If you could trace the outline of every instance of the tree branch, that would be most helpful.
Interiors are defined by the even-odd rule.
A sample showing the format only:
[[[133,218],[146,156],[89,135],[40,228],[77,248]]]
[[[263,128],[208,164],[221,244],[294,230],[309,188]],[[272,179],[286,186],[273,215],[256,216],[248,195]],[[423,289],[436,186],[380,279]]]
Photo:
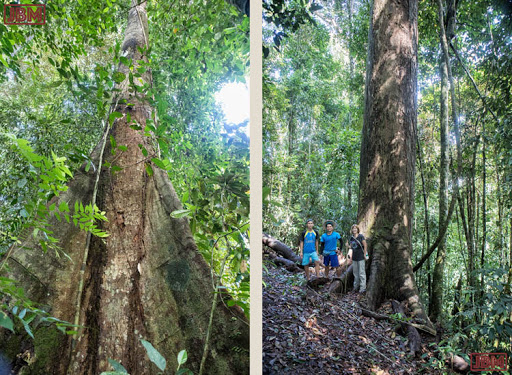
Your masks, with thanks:
[[[450,46],[456,57],[464,70],[471,81],[474,87],[481,99],[485,107],[493,116],[495,120],[499,123],[499,121],[495,113],[488,106],[486,98],[480,91],[477,86],[476,83],[468,70],[463,63],[461,58],[458,52],[451,42]]]

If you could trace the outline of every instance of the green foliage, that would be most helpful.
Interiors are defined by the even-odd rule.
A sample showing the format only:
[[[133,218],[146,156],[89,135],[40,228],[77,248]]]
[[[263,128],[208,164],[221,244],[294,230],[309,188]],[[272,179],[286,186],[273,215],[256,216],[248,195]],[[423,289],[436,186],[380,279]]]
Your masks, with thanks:
[[[263,19],[266,23],[266,27],[273,29],[272,41],[271,43],[278,52],[283,39],[299,29],[301,25],[309,23],[316,24],[313,16],[313,12],[317,11],[323,7],[319,4],[314,2],[309,2],[302,0],[296,1],[274,0],[264,0],[262,6],[264,11],[263,15]],[[263,45],[263,54],[265,58],[269,56],[270,50],[269,46]]]
[[[148,356],[152,363],[154,363],[161,371],[165,370],[167,366],[165,358],[155,349],[151,343],[145,340],[139,339],[146,350]],[[194,374],[190,370],[185,368],[180,367],[186,363],[188,356],[186,350],[182,350],[178,353],[177,358],[178,366],[176,370],[176,375],[190,375]]]
[[[185,364],[188,358],[186,349],[179,352],[177,357],[178,365],[176,372],[176,375],[190,375],[194,374],[190,370],[185,368],[181,368],[181,365]]]
[[[463,294],[461,299],[461,303],[465,304],[465,308],[453,317],[452,324],[462,326],[462,331],[465,335],[466,345],[472,348],[477,348],[482,352],[487,352],[512,351],[509,340],[512,335],[512,322],[509,320],[512,313],[512,297],[506,291],[506,283],[503,278],[507,275],[507,270],[502,268],[488,268],[475,271],[484,274],[487,286],[483,288],[466,289]],[[475,300],[479,301],[476,304],[471,302]]]
[[[305,218],[313,218],[318,226],[327,218],[338,221],[338,231],[348,230],[356,215],[356,198],[360,141],[360,129],[362,125],[362,102],[364,67],[364,56],[360,54],[362,61],[357,57],[352,58],[353,70],[347,63],[347,53],[358,55],[347,43],[358,44],[352,39],[348,42],[337,35],[336,27],[347,28],[355,38],[357,34],[350,28],[342,10],[337,11],[314,14],[319,21],[316,25],[304,24],[281,43],[281,53],[274,52],[264,61],[263,92],[264,103],[263,120],[263,140],[265,146],[263,152],[263,201],[264,230],[290,244],[297,244],[297,235],[303,227]],[[271,29],[264,28],[264,35],[270,35]],[[365,19],[357,13],[354,18]]]
[[[55,203],[47,204],[42,203],[67,190],[66,181],[73,176],[65,162],[66,157],[58,157],[52,150],[51,157],[37,154],[27,140],[17,138],[13,135],[7,134],[12,143],[12,149],[23,157],[29,165],[29,175],[17,183],[17,187],[24,187],[27,183],[27,177],[31,178],[33,183],[37,185],[38,189],[33,199],[27,202],[20,211],[21,221],[18,229],[22,234],[19,238],[13,233],[0,232],[2,236],[2,244],[9,244],[9,251],[5,253],[0,264],[0,272],[7,266],[6,262],[14,248],[29,250],[26,246],[27,238],[25,232],[35,238],[43,251],[53,249],[57,257],[63,255],[68,257],[57,244],[59,240],[53,236],[49,220],[52,215],[59,221],[65,220],[69,223],[71,219],[74,224],[82,230],[88,231],[99,237],[106,237],[107,233],[98,229],[94,223],[99,220],[106,220],[105,213],[100,211],[96,206],[88,205],[84,206],[82,202],[75,202],[75,208],[72,217],[67,201],[62,201],[59,205]],[[60,331],[67,334],[73,334],[77,332],[70,329],[73,325],[51,316],[44,310],[34,307],[34,303],[25,297],[23,289],[16,287],[15,281],[5,277],[0,277],[0,295],[4,301],[0,307],[0,325],[13,331],[13,322],[9,315],[13,316],[23,327],[25,331],[30,337],[35,338],[29,325],[37,318],[37,322],[47,322],[55,324]]]
[[[49,248],[55,249],[58,255],[58,239],[54,237],[48,220],[53,214],[59,222],[64,219],[68,222],[73,221],[74,225],[99,237],[107,237],[106,233],[97,228],[95,221],[106,221],[105,212],[100,211],[96,206],[88,205],[84,206],[82,202],[75,202],[75,209],[71,217],[67,201],[62,201],[58,206],[54,203],[47,205],[43,203],[67,190],[66,181],[74,176],[65,163],[66,157],[58,157],[52,150],[51,157],[36,154],[27,140],[17,138],[8,133],[7,137],[12,140],[14,150],[22,155],[29,164],[29,174],[39,189],[33,199],[28,201],[20,211],[20,216],[26,219],[22,226],[23,229],[33,228],[32,236],[36,239],[41,232],[39,243],[45,253]],[[24,177],[17,185],[23,186],[28,182]],[[23,247],[24,239],[20,241],[14,237],[10,237]]]
[[[466,315],[465,324],[487,325],[488,335],[497,337],[495,329],[491,328],[493,313],[480,311],[476,305],[483,301],[476,297],[481,293],[487,296],[500,299],[497,289],[485,281],[489,277],[494,280],[491,270],[511,266],[508,239],[510,215],[510,156],[512,140],[508,130],[510,95],[510,43],[502,38],[511,32],[510,20],[499,6],[482,1],[467,3],[458,3],[456,35],[453,44],[462,60],[454,59],[452,50],[452,69],[456,86],[463,156],[463,175],[460,179],[460,199],[446,235],[447,247],[444,288],[445,322],[460,321]],[[419,24],[419,34],[424,36],[419,39],[419,97],[418,138],[423,161],[424,186],[419,172],[416,181],[416,222],[413,237],[414,246],[413,263],[435,239],[440,226],[437,211],[439,200],[439,76],[439,27],[433,28],[433,24],[438,24],[436,3],[420,3]],[[457,317],[450,317],[450,311],[458,294],[454,290],[456,282],[461,278],[465,283],[472,274],[474,280],[483,279],[486,286],[465,287],[464,296],[469,299]],[[425,301],[429,300],[429,279],[431,275],[426,264],[417,274],[417,281]],[[486,195],[486,230],[484,234],[482,195],[485,187]],[[462,65],[466,68],[485,98],[485,103],[478,94]],[[470,256],[474,268],[483,267],[482,273],[470,270]],[[424,207],[422,192],[425,188],[428,209]],[[427,244],[426,224],[430,229],[430,243]],[[468,254],[469,243],[475,248],[475,254]],[[486,344],[474,342],[482,351]],[[435,254],[430,259],[432,271]],[[482,263],[482,246],[484,250],[484,258]],[[483,158],[484,151],[486,156],[485,165]],[[486,305],[493,304],[487,299]],[[425,223],[425,213],[429,222]],[[503,275],[501,281],[508,279]]]
[[[145,340],[141,339],[140,341],[146,350],[148,356],[151,361],[152,362],[162,371],[164,371],[166,367],[166,361],[164,357],[155,349],[151,343]]]
[[[114,360],[110,359],[108,361],[116,372],[123,373],[127,373],[127,370],[118,362]]]
[[[38,326],[46,324],[51,324],[64,334],[71,335],[75,334],[77,326],[54,317],[42,309],[34,307],[32,302],[25,298],[20,298],[14,299],[3,286],[3,284],[14,284],[14,282],[6,278],[2,278],[0,293],[3,302],[0,306],[0,327],[6,328],[13,332],[23,329],[30,338],[34,339],[33,329]]]

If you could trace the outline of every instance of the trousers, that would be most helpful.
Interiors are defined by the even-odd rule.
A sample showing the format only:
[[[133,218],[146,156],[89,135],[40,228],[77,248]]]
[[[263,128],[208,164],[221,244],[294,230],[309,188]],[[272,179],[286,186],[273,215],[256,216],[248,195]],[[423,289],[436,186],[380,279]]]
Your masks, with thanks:
[[[362,261],[354,261],[352,262],[353,268],[353,274],[355,279],[354,282],[354,291],[358,291],[358,288],[361,293],[362,293],[366,291],[366,279],[365,264],[365,260],[360,260]]]

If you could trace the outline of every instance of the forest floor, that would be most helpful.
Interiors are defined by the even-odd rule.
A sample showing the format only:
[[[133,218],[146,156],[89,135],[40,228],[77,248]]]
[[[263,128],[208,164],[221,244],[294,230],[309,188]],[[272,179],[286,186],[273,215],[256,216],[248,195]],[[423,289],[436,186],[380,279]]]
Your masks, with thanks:
[[[435,369],[430,363],[436,363],[434,353],[429,350],[428,342],[423,342],[421,358],[412,358],[407,352],[407,339],[396,333],[394,325],[387,321],[379,321],[361,315],[360,303],[364,303],[364,296],[357,293],[349,293],[345,295],[330,295],[323,291],[328,289],[328,285],[316,290],[308,286],[303,273],[294,274],[267,262],[263,277],[265,285],[263,291],[263,375],[290,374],[377,374],[381,375],[416,374],[445,374],[450,372],[445,369]],[[390,303],[385,303],[378,312],[385,314],[392,314]]]

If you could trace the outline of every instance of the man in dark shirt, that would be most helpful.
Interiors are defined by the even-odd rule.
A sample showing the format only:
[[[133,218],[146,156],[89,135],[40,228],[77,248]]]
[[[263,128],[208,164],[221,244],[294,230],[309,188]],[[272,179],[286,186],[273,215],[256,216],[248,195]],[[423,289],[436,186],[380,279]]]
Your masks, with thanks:
[[[359,289],[360,293],[365,293],[366,289],[365,259],[368,259],[367,248],[365,237],[361,234],[358,226],[355,223],[351,228],[352,235],[347,242],[346,245],[349,250],[348,253],[347,258],[352,261],[354,278],[354,290],[356,293]]]

